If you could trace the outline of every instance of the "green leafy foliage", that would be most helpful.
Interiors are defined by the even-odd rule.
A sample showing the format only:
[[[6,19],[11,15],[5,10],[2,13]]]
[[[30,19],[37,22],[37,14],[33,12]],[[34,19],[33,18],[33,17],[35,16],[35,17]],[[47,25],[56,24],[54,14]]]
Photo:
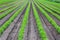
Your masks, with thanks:
[[[0,0],[0,4],[11,2],[17,1],[15,0]]]
[[[60,20],[60,16],[56,13],[55,13],[51,10],[48,8],[43,4],[37,1],[37,3],[49,13],[51,14],[59,20]]]
[[[39,9],[42,13],[52,25],[57,31],[59,34],[60,32],[60,28],[54,20],[48,15],[46,11],[43,11],[45,10],[41,7],[36,3],[35,3]]]
[[[22,7],[21,5],[21,7],[18,11],[14,13],[14,15],[10,17],[10,19],[3,24],[0,28],[0,37],[1,35],[6,29],[7,27],[8,29],[8,27],[13,21],[20,13],[24,8],[26,5],[25,3]]]
[[[44,29],[42,25],[42,23],[36,10],[33,3],[32,4],[33,9],[34,13],[34,16],[36,20],[37,27],[41,38],[43,40],[48,40],[48,38]]]
[[[26,26],[28,21],[28,19],[30,8],[30,2],[26,10],[24,17],[22,21],[21,27],[18,34],[18,40],[23,40],[24,32]]]

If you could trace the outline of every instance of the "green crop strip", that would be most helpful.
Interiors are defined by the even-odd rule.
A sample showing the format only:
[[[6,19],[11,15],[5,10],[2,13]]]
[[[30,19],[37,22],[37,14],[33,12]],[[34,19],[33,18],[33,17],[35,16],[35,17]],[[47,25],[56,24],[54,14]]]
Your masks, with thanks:
[[[60,4],[59,6],[60,3],[51,2],[47,1],[44,1],[40,0],[43,2],[53,5],[56,7],[60,8]]]
[[[25,0],[22,1],[18,0],[16,1],[15,1],[11,3],[12,2],[9,3],[0,5],[0,8],[3,8],[5,6],[10,6],[16,4],[20,2],[20,3],[24,1],[27,1]]]
[[[49,4],[41,1],[38,1],[40,2],[48,8],[58,13],[57,14],[60,14],[60,10],[57,8],[50,5],[48,5]],[[48,5],[48,6],[47,6]],[[58,9],[58,10],[57,10]]]
[[[60,0],[48,0],[52,2],[60,3]]]
[[[3,18],[15,9],[17,8],[17,6],[15,7],[10,9],[5,12],[6,13],[0,14],[0,19],[2,19]]]
[[[0,11],[1,12],[2,12],[11,8],[19,4],[20,2],[16,4],[15,4],[12,6],[5,8],[1,10]]]
[[[60,16],[49,9],[42,4],[37,1],[36,2],[47,11],[49,12],[59,20],[60,20]]]
[[[18,2],[20,1],[16,1],[11,3],[5,4],[0,5],[0,8],[3,8],[5,6],[9,6]]]
[[[34,6],[34,4],[32,4],[33,9],[34,13],[34,17],[35,17],[38,30],[42,40],[48,40],[48,38],[44,29],[42,25],[42,23],[36,10]]]
[[[46,11],[43,11],[45,10],[41,8],[38,4],[34,2],[39,9],[42,13],[52,25],[54,27],[59,34],[60,32],[60,28],[54,20],[48,15]]]
[[[17,1],[15,0],[0,0],[0,4],[2,4],[12,2]]]
[[[54,11],[56,11],[59,15],[60,13],[60,9],[56,7],[46,3],[44,3],[46,4],[42,3],[49,8]],[[47,6],[47,5],[48,5],[49,6]]]
[[[28,19],[30,8],[30,2],[27,8],[24,16],[22,22],[21,27],[18,33],[18,40],[23,40],[24,35],[24,31],[28,21]]]
[[[56,7],[60,8],[60,4],[59,6],[60,3],[56,3],[47,1],[44,2],[46,3],[47,2],[52,5]]]
[[[14,15],[10,17],[10,19],[3,24],[0,28],[0,37],[1,35],[6,29],[7,27],[8,29],[8,27],[14,20],[20,13],[25,7],[27,3],[26,3],[22,6],[21,7],[18,11],[14,13]]]
[[[59,8],[52,5],[47,2],[46,1],[45,5],[49,5],[49,6],[54,9],[51,10],[55,9],[53,10],[58,12],[56,13],[60,13],[60,9]]]
[[[17,6],[8,10],[6,10],[6,12],[0,15],[0,19],[4,18],[4,17],[17,8],[17,7],[22,5],[23,4],[18,4]]]

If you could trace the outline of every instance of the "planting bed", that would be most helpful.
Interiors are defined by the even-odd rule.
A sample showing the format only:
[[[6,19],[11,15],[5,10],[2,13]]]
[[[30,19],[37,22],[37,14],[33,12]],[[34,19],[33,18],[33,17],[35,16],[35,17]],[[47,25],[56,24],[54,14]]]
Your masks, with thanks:
[[[12,1],[9,2],[9,1],[4,4],[5,3],[0,3],[0,40],[60,40],[60,3],[52,2],[44,0],[24,0],[20,1],[22,0],[16,0],[18,1],[14,1],[10,2]]]

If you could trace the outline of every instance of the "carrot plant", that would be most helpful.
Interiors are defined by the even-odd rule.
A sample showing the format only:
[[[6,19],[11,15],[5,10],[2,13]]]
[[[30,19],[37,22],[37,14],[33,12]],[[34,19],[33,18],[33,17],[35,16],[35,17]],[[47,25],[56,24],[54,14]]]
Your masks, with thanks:
[[[34,2],[39,9],[42,13],[52,25],[56,30],[59,34],[60,32],[60,26],[58,25],[57,24],[47,13],[48,12],[44,11],[44,9],[38,5],[38,4]]]
[[[43,2],[39,1],[41,3],[46,6],[48,8],[56,12],[58,13],[56,14],[60,14],[60,9],[51,5],[48,3]],[[48,5],[49,6],[47,6],[47,5]]]
[[[48,12],[58,19],[59,20],[60,20],[60,16],[52,11],[42,4],[37,1],[36,1],[38,4]]]
[[[47,34],[46,33],[42,25],[41,19],[39,17],[38,13],[35,8],[33,2],[32,5],[33,9],[35,20],[36,18],[37,29],[38,27],[39,34],[42,40],[48,40]]]
[[[0,28],[0,37],[1,35],[6,29],[7,27],[8,29],[8,27],[13,21],[20,13],[24,8],[26,5],[25,3],[22,7],[21,5],[21,7],[18,11],[14,13],[14,15],[10,17],[10,19],[5,22]]]
[[[17,1],[15,0],[0,0],[0,4],[12,2]]]
[[[48,1],[44,1],[40,0],[41,1],[52,5],[56,7],[60,8],[60,4],[59,6],[60,3],[57,3]]]
[[[20,29],[18,33],[18,40],[23,40],[24,35],[24,31],[26,27],[28,20],[29,13],[30,9],[30,2],[27,8],[24,16],[22,22]]]
[[[18,5],[7,10],[6,11],[5,13],[1,14],[0,15],[0,19],[4,18],[4,17],[14,10],[18,7],[20,7],[22,4],[19,5],[18,3]]]
[[[9,6],[17,3],[18,2],[20,1],[14,1],[16,2],[11,2],[6,4],[2,4],[1,3],[0,8],[3,8],[5,6]]]
[[[15,6],[16,6],[21,2],[17,2],[19,3],[13,5],[13,6],[10,6],[1,10],[0,11],[1,12],[2,12],[9,9],[14,7]]]

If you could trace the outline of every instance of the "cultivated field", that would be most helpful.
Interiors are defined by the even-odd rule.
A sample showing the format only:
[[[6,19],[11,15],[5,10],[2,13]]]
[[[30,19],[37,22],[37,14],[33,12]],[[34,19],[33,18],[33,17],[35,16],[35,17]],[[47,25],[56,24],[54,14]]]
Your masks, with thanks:
[[[60,3],[53,2],[49,1],[39,0],[20,0],[14,1],[16,0],[12,1],[11,0],[9,1],[8,1],[4,3],[2,2],[4,2],[3,0],[0,4],[0,40],[60,40]]]

